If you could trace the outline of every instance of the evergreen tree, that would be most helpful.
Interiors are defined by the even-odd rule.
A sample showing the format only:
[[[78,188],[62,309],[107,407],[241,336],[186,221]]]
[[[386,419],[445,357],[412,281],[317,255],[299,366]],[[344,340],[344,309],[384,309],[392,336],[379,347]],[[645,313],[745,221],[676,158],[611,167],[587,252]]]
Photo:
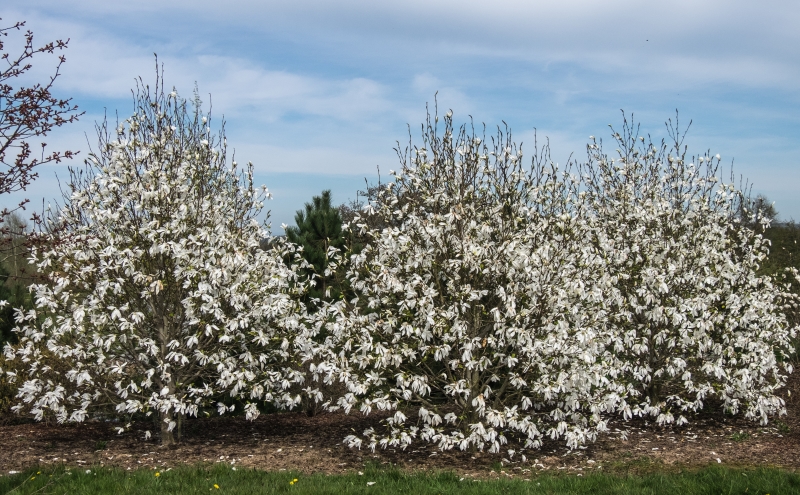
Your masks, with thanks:
[[[15,308],[20,308],[26,311],[34,307],[32,294],[28,290],[29,284],[40,279],[29,264],[31,241],[28,224],[22,217],[18,211],[14,211],[2,218],[2,228],[0,228],[0,250],[2,254],[0,262],[0,301],[5,301],[6,305],[0,306],[0,350],[6,342],[16,343],[16,336],[12,329],[16,326],[14,318]]]
[[[7,342],[12,341],[13,334],[12,330],[15,325],[13,315],[13,305],[6,303],[0,310],[0,346],[3,346]],[[9,275],[8,271],[4,267],[0,266],[0,299],[7,301],[9,300],[11,295],[9,290],[5,285]]]
[[[314,283],[308,293],[309,298],[329,299],[338,295],[341,291],[341,285],[338,281],[336,274],[325,272],[328,261],[328,251],[331,247],[341,249],[345,246],[345,241],[342,231],[342,218],[339,208],[333,207],[331,201],[331,190],[324,190],[320,196],[314,196],[311,203],[305,203],[305,210],[298,210],[295,216],[296,227],[289,227],[286,232],[289,241],[303,247],[303,257],[312,266],[305,272],[308,276],[313,277]]]
[[[5,343],[16,343],[17,339],[12,329],[16,326],[14,318],[15,309],[18,308],[25,310],[29,310],[33,308],[33,301],[31,295],[23,284],[19,283],[15,283],[9,279],[13,278],[5,266],[0,266],[0,301],[8,301],[4,306],[0,307],[0,349],[2,349]]]

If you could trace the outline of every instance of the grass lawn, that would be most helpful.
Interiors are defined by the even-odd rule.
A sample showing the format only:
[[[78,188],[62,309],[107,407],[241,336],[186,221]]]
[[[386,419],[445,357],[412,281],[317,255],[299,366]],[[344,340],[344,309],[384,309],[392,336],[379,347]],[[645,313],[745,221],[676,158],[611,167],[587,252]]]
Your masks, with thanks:
[[[741,469],[715,466],[687,472],[623,476],[606,474],[533,476],[529,481],[520,479],[474,480],[461,478],[453,473],[409,474],[395,469],[366,468],[363,474],[335,475],[305,475],[296,473],[233,469],[226,466],[185,467],[164,471],[147,470],[127,471],[106,468],[33,470],[0,478],[0,493],[27,494],[147,494],[160,493],[183,494],[222,493],[252,494],[256,493],[337,494],[500,494],[504,493],[537,494],[674,494],[800,494],[800,474],[771,468]]]

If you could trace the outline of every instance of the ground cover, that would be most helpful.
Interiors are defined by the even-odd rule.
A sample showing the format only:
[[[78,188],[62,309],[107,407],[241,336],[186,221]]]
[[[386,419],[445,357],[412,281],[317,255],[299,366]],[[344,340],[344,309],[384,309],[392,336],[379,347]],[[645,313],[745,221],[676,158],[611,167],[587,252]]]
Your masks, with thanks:
[[[178,494],[215,493],[375,494],[497,494],[508,493],[531,494],[671,494],[680,493],[703,494],[738,493],[759,494],[800,492],[800,475],[776,469],[758,469],[748,470],[718,467],[674,473],[653,473],[641,476],[625,476],[601,473],[579,476],[543,475],[530,480],[510,479],[474,480],[449,472],[417,473],[411,474],[392,468],[368,467],[363,471],[341,475],[304,474],[297,472],[267,472],[256,470],[235,470],[227,466],[217,466],[213,468],[186,467],[169,470],[127,472],[120,469],[57,469],[50,471],[31,471],[0,480],[0,493],[12,492],[17,494],[50,493],[90,494],[101,493],[131,494],[170,493]]]

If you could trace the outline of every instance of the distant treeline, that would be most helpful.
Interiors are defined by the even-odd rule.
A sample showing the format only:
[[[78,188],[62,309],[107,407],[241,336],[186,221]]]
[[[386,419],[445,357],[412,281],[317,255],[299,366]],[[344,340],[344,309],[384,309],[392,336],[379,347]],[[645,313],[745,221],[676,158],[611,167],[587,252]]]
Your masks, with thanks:
[[[770,253],[766,262],[762,264],[761,271],[762,274],[776,275],[780,272],[789,267],[800,268],[800,226],[794,222],[786,222],[784,223],[772,223],[771,227],[765,230],[762,235],[771,242]]]

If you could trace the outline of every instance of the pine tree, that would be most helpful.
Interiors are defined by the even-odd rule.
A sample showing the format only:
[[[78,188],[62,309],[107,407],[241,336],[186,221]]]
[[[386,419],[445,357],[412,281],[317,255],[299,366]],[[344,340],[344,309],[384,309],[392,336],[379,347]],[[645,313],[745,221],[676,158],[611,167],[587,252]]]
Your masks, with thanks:
[[[332,297],[336,297],[341,290],[341,285],[337,280],[336,274],[325,272],[328,261],[328,251],[331,247],[341,249],[345,246],[345,241],[342,231],[342,218],[339,209],[331,205],[331,190],[324,190],[320,196],[314,196],[311,203],[305,203],[305,209],[297,211],[295,217],[296,227],[289,227],[286,231],[289,241],[303,247],[303,257],[313,267],[305,271],[307,275],[314,278],[314,284],[308,292],[308,298],[328,299]]]

